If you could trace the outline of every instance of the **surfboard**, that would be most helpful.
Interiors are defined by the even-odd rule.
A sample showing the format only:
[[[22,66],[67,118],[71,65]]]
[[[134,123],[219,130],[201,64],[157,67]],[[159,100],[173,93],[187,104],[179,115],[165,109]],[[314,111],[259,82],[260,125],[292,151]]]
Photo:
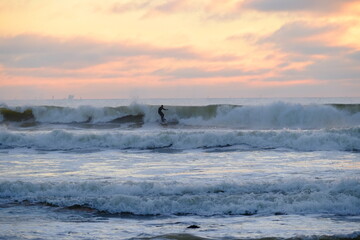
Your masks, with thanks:
[[[163,126],[174,125],[178,124],[179,122],[179,121],[175,119],[173,120],[169,120],[169,121],[165,119],[165,121],[159,121],[159,124]]]

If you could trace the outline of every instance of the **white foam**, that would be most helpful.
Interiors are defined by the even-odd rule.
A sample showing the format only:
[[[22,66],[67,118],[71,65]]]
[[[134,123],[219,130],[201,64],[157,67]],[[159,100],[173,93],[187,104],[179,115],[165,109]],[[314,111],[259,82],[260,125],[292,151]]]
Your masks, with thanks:
[[[63,130],[39,131],[10,131],[5,129],[0,131],[0,139],[1,147],[18,148],[30,148],[48,150],[96,149],[152,149],[165,147],[182,150],[202,148],[211,148],[229,146],[241,146],[250,149],[266,149],[270,148],[279,149],[286,148],[301,151],[331,150],[348,151],[360,151],[360,128],[351,128],[349,129],[327,130],[232,130],[221,129],[208,130],[184,130],[180,129],[176,130],[138,130],[134,131],[130,130]]]
[[[285,182],[256,182],[249,184],[232,183],[212,184],[214,185],[194,183],[194,184],[175,182],[128,182],[120,183],[98,182],[89,182],[75,183],[69,182],[53,183],[9,182],[0,182],[0,197],[10,202],[19,201],[29,201],[33,203],[48,203],[63,207],[69,207],[74,205],[87,206],[102,211],[113,213],[153,214],[167,215],[178,214],[189,214],[210,216],[215,215],[262,214],[327,214],[360,215],[360,179],[345,179],[336,182],[326,181],[310,181],[303,179],[290,179]]]
[[[165,114],[166,119],[171,120],[178,121],[182,124],[193,126],[216,127],[223,127],[247,129],[280,129],[284,128],[299,129],[316,129],[346,127],[355,127],[360,125],[360,112],[353,112],[345,110],[341,110],[331,105],[306,105],[279,102],[266,105],[245,106],[225,105],[195,106],[167,106],[168,110]],[[37,122],[46,123],[77,123],[81,122],[104,123],[122,117],[129,115],[142,115],[145,124],[150,124],[160,120],[157,111],[158,106],[141,104],[135,102],[127,106],[111,107],[79,106],[75,108],[50,106],[34,106],[30,107],[24,106],[12,109],[16,111],[23,111],[30,108]]]
[[[280,129],[284,128],[299,129],[317,129],[343,127],[360,126],[360,113],[352,114],[346,111],[341,111],[331,106],[321,105],[311,105],[291,104],[280,102],[268,105],[258,106],[232,107],[224,105],[220,106],[217,110],[216,117],[205,121],[200,117],[185,119],[182,122],[186,124],[195,125],[204,125],[228,127],[235,127],[249,129]]]

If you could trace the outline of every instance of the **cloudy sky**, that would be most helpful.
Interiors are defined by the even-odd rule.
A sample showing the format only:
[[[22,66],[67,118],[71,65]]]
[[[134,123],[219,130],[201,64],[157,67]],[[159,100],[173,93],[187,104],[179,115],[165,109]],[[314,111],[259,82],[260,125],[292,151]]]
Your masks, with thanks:
[[[238,97],[360,97],[360,0],[60,0],[0,0],[0,99],[53,98],[64,98],[71,94],[83,98],[139,98]]]

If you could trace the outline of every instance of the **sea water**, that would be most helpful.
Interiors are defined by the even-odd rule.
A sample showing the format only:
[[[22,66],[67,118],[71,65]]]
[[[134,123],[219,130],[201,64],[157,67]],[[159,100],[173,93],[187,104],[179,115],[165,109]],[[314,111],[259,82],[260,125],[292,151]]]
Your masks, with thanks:
[[[352,98],[330,99],[308,99],[209,99],[65,100],[3,101],[0,107],[0,239],[262,239],[266,238],[285,239],[354,239],[360,236],[360,99]],[[156,110],[161,104],[165,104],[167,124],[161,124]]]

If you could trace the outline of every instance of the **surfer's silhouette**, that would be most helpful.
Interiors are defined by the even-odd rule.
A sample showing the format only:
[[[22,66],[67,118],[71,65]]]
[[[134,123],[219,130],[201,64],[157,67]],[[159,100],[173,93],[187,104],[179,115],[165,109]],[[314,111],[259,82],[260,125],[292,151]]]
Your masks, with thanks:
[[[164,118],[164,112],[163,114],[162,110],[169,110],[167,109],[166,109],[162,106],[164,105],[161,105],[158,110],[158,113],[161,117],[161,121],[164,122],[167,120]]]

